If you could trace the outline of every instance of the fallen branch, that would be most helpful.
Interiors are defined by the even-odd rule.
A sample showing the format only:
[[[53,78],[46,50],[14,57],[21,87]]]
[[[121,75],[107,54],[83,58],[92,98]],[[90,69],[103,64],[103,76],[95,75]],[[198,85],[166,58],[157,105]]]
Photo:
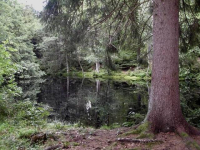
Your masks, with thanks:
[[[127,142],[140,143],[163,143],[163,141],[154,139],[138,139],[124,138],[118,138],[117,141],[122,142]]]
[[[55,150],[59,148],[63,148],[63,146],[64,145],[61,144],[57,145],[51,146],[45,149],[46,150]]]

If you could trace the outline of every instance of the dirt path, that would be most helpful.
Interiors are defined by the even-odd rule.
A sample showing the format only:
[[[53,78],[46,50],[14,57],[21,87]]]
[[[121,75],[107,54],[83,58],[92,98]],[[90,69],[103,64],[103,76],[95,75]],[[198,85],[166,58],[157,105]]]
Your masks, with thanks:
[[[63,132],[58,132],[54,133],[55,137],[53,138],[51,137],[47,138],[47,140],[44,145],[44,149],[47,150],[61,149],[72,150],[199,150],[198,145],[200,145],[200,137],[192,137],[194,138],[196,142],[191,143],[187,141],[185,141],[179,136],[174,133],[161,133],[155,136],[151,142],[149,139],[138,139],[137,138],[138,135],[129,135],[125,136],[121,133],[126,133],[126,132],[131,130],[131,128],[117,128],[119,129],[108,130],[96,129],[98,130],[92,129],[73,129]],[[126,139],[136,139],[138,140],[135,141],[126,141]],[[121,139],[125,139],[125,142],[120,141]],[[156,142],[157,140],[161,142]]]

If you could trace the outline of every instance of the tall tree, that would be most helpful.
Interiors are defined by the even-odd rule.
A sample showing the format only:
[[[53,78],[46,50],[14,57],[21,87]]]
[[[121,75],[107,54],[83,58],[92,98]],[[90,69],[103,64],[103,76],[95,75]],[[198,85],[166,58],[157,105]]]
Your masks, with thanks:
[[[146,49],[145,45],[151,36],[151,14],[148,13],[149,1],[143,0],[139,1],[125,0],[124,1],[120,0],[115,1],[111,0],[107,0],[101,1],[97,0],[93,1],[83,0],[68,0],[64,1],[60,0],[48,0],[42,15],[43,20],[47,29],[55,34],[62,36],[64,51],[66,52],[61,55],[66,55],[67,59],[65,59],[66,69],[69,68],[73,69],[78,61],[79,64],[86,62],[82,60],[87,60],[91,64],[96,63],[97,68],[96,71],[98,72],[99,64],[101,61],[103,67],[113,70],[117,68],[117,65],[115,68],[115,60],[123,58],[123,54],[127,52],[130,53],[128,61],[134,62],[144,62],[146,55]],[[135,58],[137,54],[138,59]],[[121,60],[119,64],[121,65]]]
[[[151,90],[148,113],[146,118],[150,125],[152,131],[157,133],[158,132],[176,132],[174,131],[182,132],[186,132],[191,134],[195,134],[199,133],[196,129],[192,127],[187,123],[182,114],[180,105],[179,86],[179,0],[154,0],[153,24],[153,47],[154,51],[153,58],[153,62]]]
[[[0,21],[1,19],[0,28],[0,40],[0,44],[7,40],[6,45],[7,46],[18,50],[16,51],[11,53],[12,57],[12,61],[16,63],[19,70],[15,73],[16,77],[29,79],[27,78],[35,78],[44,75],[44,72],[41,71],[37,62],[35,54],[33,50],[35,45],[32,43],[33,37],[36,31],[42,28],[41,24],[39,23],[39,19],[37,18],[35,13],[33,9],[32,8],[27,6],[25,7],[15,1],[9,0],[5,0],[7,1],[0,1]]]

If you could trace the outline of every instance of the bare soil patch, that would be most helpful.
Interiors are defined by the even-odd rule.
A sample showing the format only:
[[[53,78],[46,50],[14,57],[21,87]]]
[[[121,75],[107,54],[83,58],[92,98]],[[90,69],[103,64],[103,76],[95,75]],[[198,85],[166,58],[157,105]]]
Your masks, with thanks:
[[[95,129],[87,128],[75,129],[71,129],[67,131],[61,131],[53,133],[49,137],[47,134],[47,139],[44,143],[44,150],[51,150],[57,149],[68,150],[198,150],[200,146],[200,137],[196,136],[190,138],[194,142],[190,142],[186,139],[185,139],[174,133],[160,133],[156,135],[151,139],[147,138],[139,139],[137,134],[124,135],[126,134],[123,134],[134,129],[130,128],[127,128],[119,128],[111,130]]]

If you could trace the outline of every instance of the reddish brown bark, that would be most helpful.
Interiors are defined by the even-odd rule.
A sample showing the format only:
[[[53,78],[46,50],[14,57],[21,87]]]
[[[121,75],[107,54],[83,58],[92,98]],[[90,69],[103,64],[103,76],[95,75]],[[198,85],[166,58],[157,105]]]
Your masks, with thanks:
[[[179,55],[178,51],[179,47],[179,0],[154,0],[153,25],[153,65],[152,72],[151,91],[149,103],[149,108],[146,120],[150,122],[151,130],[154,132],[176,132],[174,131],[185,132],[195,134],[196,130],[192,127],[188,125],[182,114],[180,105],[179,86]]]

